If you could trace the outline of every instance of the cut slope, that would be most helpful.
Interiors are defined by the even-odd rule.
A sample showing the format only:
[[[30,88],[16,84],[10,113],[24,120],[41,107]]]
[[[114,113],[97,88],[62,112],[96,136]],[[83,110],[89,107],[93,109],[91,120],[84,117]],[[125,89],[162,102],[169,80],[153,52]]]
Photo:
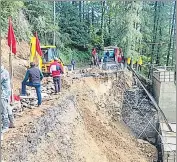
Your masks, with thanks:
[[[15,57],[12,53],[12,60],[14,75],[14,81],[13,79],[15,93],[19,93],[18,91],[21,86],[22,78],[23,80],[26,69],[25,67],[29,65],[29,64],[30,46],[25,42],[23,41],[17,44],[17,53]],[[3,64],[8,71],[9,69],[9,54],[10,50],[7,44],[7,41],[3,39],[1,41],[2,59],[2,66]]]
[[[144,149],[145,146],[141,142],[141,148],[139,148],[140,143],[132,136],[128,128],[121,123],[119,115],[121,111],[122,99],[121,100],[122,94],[126,87],[131,86],[131,80],[127,79],[130,83],[126,82],[123,76],[125,75],[125,78],[131,78],[131,73],[126,73],[128,74],[115,75],[111,78],[89,78],[73,79],[67,76],[67,82],[70,81],[71,87],[63,92],[58,99],[51,102],[46,102],[43,108],[24,112],[24,114],[17,122],[17,128],[10,130],[8,134],[5,137],[2,150],[3,158],[6,162],[46,162],[50,161],[61,162],[79,162],[77,161],[86,162],[151,162],[155,153],[155,148],[149,144],[147,147],[149,149]],[[111,87],[114,87],[114,91],[112,91]]]

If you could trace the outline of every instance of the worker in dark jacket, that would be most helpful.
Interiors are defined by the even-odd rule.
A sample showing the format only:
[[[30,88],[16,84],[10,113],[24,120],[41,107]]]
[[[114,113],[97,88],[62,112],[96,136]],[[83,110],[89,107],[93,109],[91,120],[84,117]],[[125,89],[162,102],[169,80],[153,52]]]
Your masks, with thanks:
[[[75,60],[73,59],[71,60],[72,70],[76,69],[75,68]]]
[[[63,73],[63,69],[61,65],[58,61],[58,58],[54,58],[54,62],[51,63],[50,68],[50,73],[52,74],[55,90],[55,94],[59,93],[61,90],[61,74]]]
[[[40,106],[42,102],[41,91],[41,80],[43,79],[43,75],[41,71],[40,72],[39,68],[35,67],[35,65],[32,61],[30,64],[30,67],[27,71],[24,79],[22,83],[22,90],[21,94],[22,92],[21,96],[26,96],[26,86],[35,87],[37,95],[38,102],[38,106]]]

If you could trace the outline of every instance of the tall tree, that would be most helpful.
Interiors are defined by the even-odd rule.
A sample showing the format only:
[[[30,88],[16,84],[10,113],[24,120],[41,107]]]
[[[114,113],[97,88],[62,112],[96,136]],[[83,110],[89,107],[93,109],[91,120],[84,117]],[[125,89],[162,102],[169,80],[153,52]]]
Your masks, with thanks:
[[[175,22],[175,18],[176,8],[176,0],[174,3],[173,16],[172,21],[170,34],[170,38],[168,46],[168,50],[167,57],[166,66],[170,65],[169,64],[169,61],[170,53],[172,42],[173,34]]]

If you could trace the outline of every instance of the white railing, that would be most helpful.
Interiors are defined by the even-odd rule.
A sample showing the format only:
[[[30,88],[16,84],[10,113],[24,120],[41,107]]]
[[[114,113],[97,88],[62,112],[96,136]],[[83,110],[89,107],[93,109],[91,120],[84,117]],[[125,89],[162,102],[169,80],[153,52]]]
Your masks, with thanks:
[[[176,80],[175,74],[175,70],[174,68],[176,67],[170,66],[156,66],[158,67],[154,67],[153,70],[153,77],[157,79],[158,81],[163,82],[175,82]]]

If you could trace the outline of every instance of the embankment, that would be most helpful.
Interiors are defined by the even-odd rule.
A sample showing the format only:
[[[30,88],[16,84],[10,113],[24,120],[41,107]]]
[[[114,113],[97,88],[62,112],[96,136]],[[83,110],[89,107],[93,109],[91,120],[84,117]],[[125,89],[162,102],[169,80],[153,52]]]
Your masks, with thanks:
[[[71,86],[64,89],[57,99],[45,102],[42,108],[38,108],[30,110],[26,108],[25,111],[16,118],[16,128],[9,131],[4,137],[2,149],[3,160],[7,162],[46,162],[50,161],[59,162],[110,162],[150,162],[157,156],[155,147],[146,142],[138,140],[133,136],[129,128],[122,122],[121,115],[124,91],[132,86],[132,74],[129,72],[118,72],[120,73],[102,74],[97,77],[79,77],[73,74],[64,77],[63,82],[67,82]]]

